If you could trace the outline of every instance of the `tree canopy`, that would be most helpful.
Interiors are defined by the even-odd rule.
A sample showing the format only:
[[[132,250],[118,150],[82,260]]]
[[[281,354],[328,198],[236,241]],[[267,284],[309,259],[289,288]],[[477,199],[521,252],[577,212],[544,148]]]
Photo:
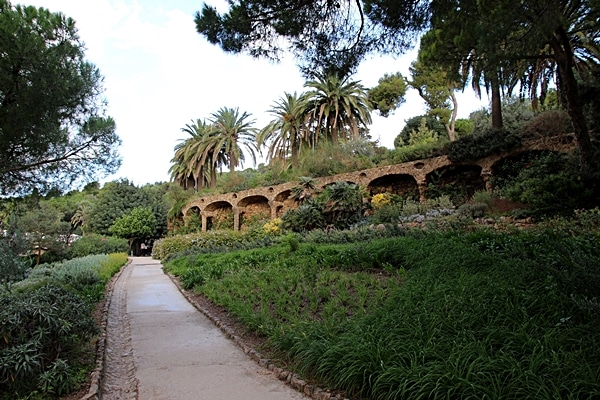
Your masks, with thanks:
[[[535,97],[547,90],[549,77],[555,76],[573,124],[582,166],[589,165],[592,160],[592,149],[577,80],[583,76],[582,72],[600,64],[600,11],[597,0],[512,0],[490,1],[468,0],[310,0],[306,1],[232,0],[227,13],[219,13],[216,8],[206,5],[196,15],[196,29],[211,42],[230,52],[245,52],[258,57],[279,58],[283,51],[290,50],[297,56],[306,75],[337,73],[346,77],[368,53],[402,53],[425,32],[428,60],[447,67],[448,78],[462,85],[469,79],[476,90],[482,85],[491,92],[493,128],[502,129],[501,97],[517,87]]]
[[[386,74],[378,80],[378,85],[368,90],[368,97],[374,109],[378,110],[381,116],[387,117],[391,114],[401,105],[405,102],[405,97],[407,86],[406,80],[401,73],[396,73],[394,74]]]
[[[418,31],[423,28],[427,20],[429,5],[424,1],[362,0],[250,0],[246,1],[229,1],[229,11],[221,14],[215,7],[204,4],[202,10],[197,12],[195,20],[197,31],[213,44],[217,44],[226,52],[247,52],[253,56],[279,59],[284,51],[288,50],[299,56],[303,72],[310,78],[314,78],[314,71],[328,75],[335,72],[344,77],[352,72],[363,58],[371,51],[403,51],[412,45]]]
[[[123,215],[115,220],[114,224],[110,226],[109,231],[113,234],[118,237],[124,238],[129,240],[130,250],[135,239],[142,239],[154,237],[156,233],[156,226],[157,222],[153,212],[149,207],[136,207],[128,214]]]
[[[115,120],[104,115],[106,103],[103,97],[102,78],[98,69],[84,58],[84,45],[79,37],[73,20],[59,13],[52,13],[46,9],[27,6],[13,6],[7,0],[0,0],[0,195],[7,196],[25,194],[36,188],[43,192],[53,187],[67,188],[74,184],[81,184],[116,171],[121,163],[117,151],[120,141],[115,132]]]
[[[136,207],[147,205],[145,194],[132,183],[127,180],[107,182],[97,196],[92,208],[89,213],[88,220],[88,226],[90,232],[102,234],[106,235],[110,234],[109,228],[114,224],[115,220],[125,214],[127,214]]]

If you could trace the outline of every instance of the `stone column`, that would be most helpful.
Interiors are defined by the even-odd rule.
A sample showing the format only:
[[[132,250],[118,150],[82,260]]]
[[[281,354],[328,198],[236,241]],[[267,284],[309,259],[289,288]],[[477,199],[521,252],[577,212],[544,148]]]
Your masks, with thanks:
[[[481,172],[481,176],[484,181],[486,190],[488,192],[492,192],[493,190],[493,185],[491,181],[491,179],[492,173],[490,169],[486,168],[483,168]]]
[[[202,226],[201,230],[202,232],[206,232],[207,230],[207,217],[205,213],[203,212],[201,212],[201,216]]]
[[[270,207],[270,219],[272,220],[276,218],[277,218],[277,209],[278,203],[277,205],[275,201],[269,201],[268,203]]]
[[[233,207],[234,219],[234,231],[239,231],[240,229],[240,211],[238,207]]]
[[[426,195],[427,191],[427,182],[426,178],[420,178],[418,179],[417,180],[417,184],[419,192],[419,202],[423,202],[427,199]]]

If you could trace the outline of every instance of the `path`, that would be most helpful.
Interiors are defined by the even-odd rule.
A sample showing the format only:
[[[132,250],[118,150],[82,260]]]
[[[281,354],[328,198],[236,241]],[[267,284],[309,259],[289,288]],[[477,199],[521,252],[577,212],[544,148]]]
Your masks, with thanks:
[[[214,324],[187,302],[175,285],[163,272],[159,262],[146,257],[134,257],[121,273],[114,287],[108,314],[106,355],[102,388],[103,399],[178,400],[198,399],[225,400],[239,399],[252,400],[299,400],[307,397],[284,384],[269,371],[253,361],[238,347],[228,340]]]

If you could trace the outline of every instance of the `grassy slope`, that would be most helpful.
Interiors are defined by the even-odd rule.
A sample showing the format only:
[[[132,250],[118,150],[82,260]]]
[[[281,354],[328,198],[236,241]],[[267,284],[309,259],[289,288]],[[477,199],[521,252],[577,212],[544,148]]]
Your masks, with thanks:
[[[570,237],[542,231],[514,234],[478,231],[466,234],[422,233],[397,238],[341,245],[302,244],[294,253],[284,246],[221,254],[190,256],[172,261],[167,267],[182,278],[182,282],[227,308],[252,329],[268,336],[272,345],[291,361],[297,370],[329,386],[346,390],[350,395],[367,399],[484,398],[520,399],[527,398],[592,398],[600,395],[600,318],[596,299],[600,297],[600,251],[597,234],[584,234]]]

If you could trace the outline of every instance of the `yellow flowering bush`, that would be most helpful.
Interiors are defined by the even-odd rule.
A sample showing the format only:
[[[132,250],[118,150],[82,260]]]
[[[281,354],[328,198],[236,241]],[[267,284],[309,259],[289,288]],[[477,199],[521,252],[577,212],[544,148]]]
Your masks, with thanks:
[[[371,204],[373,208],[374,209],[378,209],[385,205],[390,204],[391,202],[391,198],[390,194],[386,192],[387,193],[380,193],[373,196],[371,200]]]
[[[263,230],[268,234],[279,234],[281,231],[281,222],[282,224],[281,218],[276,218],[268,222],[263,225]]]

